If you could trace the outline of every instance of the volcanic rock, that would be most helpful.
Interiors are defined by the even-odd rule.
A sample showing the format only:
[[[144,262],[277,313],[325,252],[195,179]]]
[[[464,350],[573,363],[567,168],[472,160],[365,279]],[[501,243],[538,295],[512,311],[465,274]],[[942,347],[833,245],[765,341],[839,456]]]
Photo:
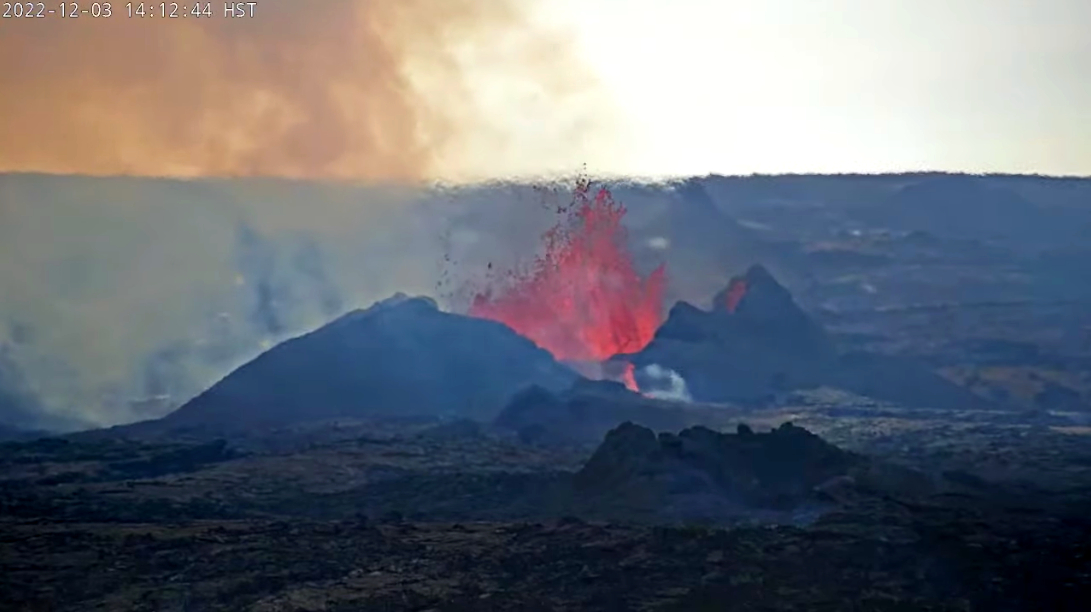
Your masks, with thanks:
[[[792,510],[818,500],[816,488],[837,478],[849,476],[854,468],[868,463],[864,457],[839,449],[806,430],[787,423],[770,432],[756,433],[741,425],[737,434],[724,434],[702,427],[687,428],[678,434],[662,433],[657,436],[649,429],[630,423],[625,423],[609,432],[592,457],[574,478],[574,489],[588,500],[609,500],[610,506],[632,508],[649,507],[674,518],[689,519],[708,518],[737,513],[742,509]]]
[[[692,421],[690,414],[676,405],[644,397],[627,389],[622,383],[579,379],[567,390],[557,393],[536,385],[528,388],[515,395],[493,423],[498,427],[516,432],[524,442],[538,444],[593,443],[601,440],[606,433],[621,423],[629,421],[660,431],[681,429]]]
[[[409,298],[401,294],[365,310],[352,312],[315,331],[280,344],[241,367],[158,423],[171,428],[238,428],[356,417],[432,415],[492,419],[516,391],[535,384],[547,389],[564,389],[578,376],[554,360],[551,355],[500,323],[443,312],[428,298]]]

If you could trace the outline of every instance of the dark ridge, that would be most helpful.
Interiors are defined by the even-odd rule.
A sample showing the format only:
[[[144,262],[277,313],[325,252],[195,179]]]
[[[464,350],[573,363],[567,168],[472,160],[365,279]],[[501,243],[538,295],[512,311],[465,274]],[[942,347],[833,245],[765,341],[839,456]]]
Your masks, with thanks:
[[[579,495],[592,499],[610,498],[610,506],[626,504],[637,508],[648,504],[666,509],[679,518],[714,518],[718,513],[731,514],[742,508],[792,510],[817,501],[815,489],[866,464],[864,457],[839,449],[806,430],[787,423],[769,432],[755,433],[747,427],[740,427],[737,434],[723,434],[704,427],[692,427],[677,434],[665,433],[656,434],[647,428],[627,422],[611,430],[593,455],[574,478],[574,486]]]
[[[336,418],[438,415],[488,420],[494,418],[512,395],[531,384],[559,390],[568,386],[578,377],[540,348],[500,323],[442,312],[430,298],[410,298],[400,294],[364,310],[351,312],[311,333],[283,342],[235,371],[191,401],[159,421],[140,424],[140,428],[233,430]]]

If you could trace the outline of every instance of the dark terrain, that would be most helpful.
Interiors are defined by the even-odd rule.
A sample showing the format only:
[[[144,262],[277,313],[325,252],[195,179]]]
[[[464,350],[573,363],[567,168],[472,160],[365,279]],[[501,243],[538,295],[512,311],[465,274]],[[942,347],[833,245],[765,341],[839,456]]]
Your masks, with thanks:
[[[770,433],[744,427],[726,437],[701,428],[659,437],[636,425],[622,425],[591,455],[577,448],[535,447],[459,422],[428,425],[357,423],[280,436],[297,441],[295,450],[238,452],[220,443],[163,445],[121,441],[8,443],[5,447],[0,560],[6,608],[24,610],[132,609],[137,610],[524,610],[528,609],[739,610],[857,609],[876,610],[1079,610],[1091,586],[1089,532],[1091,445],[1067,434],[983,425],[965,437],[944,424],[921,429],[889,427],[892,434],[860,445],[861,450],[895,446],[919,471],[841,450],[797,426],[785,425]],[[998,483],[942,465],[986,468],[988,461],[1023,464],[1021,478]],[[856,424],[864,441],[881,420],[818,415],[814,423]]]
[[[655,259],[640,243],[665,232],[673,245],[670,313],[646,349],[614,360],[633,363],[642,389],[651,386],[647,366],[665,367],[684,378],[692,402],[653,399],[609,381],[587,381],[503,325],[448,313],[428,299],[397,297],[275,346],[166,416],[120,427],[45,438],[11,366],[0,364],[0,463],[0,610],[890,610],[1084,610],[1091,592],[1091,260],[1084,242],[1091,233],[1091,180],[937,175],[700,178],[661,195],[636,186],[618,189],[619,199],[651,202],[634,209],[632,238],[639,258]]]

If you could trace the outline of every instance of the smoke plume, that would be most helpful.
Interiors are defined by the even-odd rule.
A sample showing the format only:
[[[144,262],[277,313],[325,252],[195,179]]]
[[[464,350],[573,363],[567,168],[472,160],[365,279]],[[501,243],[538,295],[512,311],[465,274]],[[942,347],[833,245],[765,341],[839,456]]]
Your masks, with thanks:
[[[685,380],[675,371],[656,364],[652,364],[642,369],[642,379],[641,392],[650,397],[667,400],[686,402],[691,402],[692,398]]]
[[[274,343],[322,325],[347,310],[367,306],[400,290],[408,294],[436,294],[444,272],[458,285],[462,277],[517,258],[554,219],[529,186],[477,187],[442,191],[327,182],[268,179],[167,179],[0,174],[0,423],[55,428],[108,425],[161,416]],[[456,241],[458,265],[444,266],[446,232]]]
[[[9,59],[0,74],[0,171],[187,177],[210,176],[264,176],[395,181],[501,175],[567,164],[594,130],[606,128],[605,102],[589,74],[581,69],[562,34],[539,23],[531,0],[326,0],[319,2],[263,0],[249,18],[225,18],[220,3],[213,3],[213,17],[174,19],[127,17],[124,3],[114,2],[110,19],[6,19],[0,39],[0,56]],[[537,127],[533,138],[526,138],[528,116]]]
[[[483,237],[473,251],[487,252],[488,239],[522,245],[537,232],[533,223],[516,233],[534,213],[489,189],[448,198],[406,184],[563,173],[596,156],[588,147],[612,142],[614,112],[592,75],[583,69],[561,25],[548,25],[536,0],[261,0],[252,18],[129,18],[117,1],[110,19],[5,19],[0,37],[0,56],[10,60],[0,72],[0,346],[10,367],[2,367],[0,421],[23,422],[22,414],[86,424],[110,424],[161,415],[272,343],[398,290],[425,294],[435,286],[441,228],[471,226]],[[145,176],[202,180],[150,180]]]

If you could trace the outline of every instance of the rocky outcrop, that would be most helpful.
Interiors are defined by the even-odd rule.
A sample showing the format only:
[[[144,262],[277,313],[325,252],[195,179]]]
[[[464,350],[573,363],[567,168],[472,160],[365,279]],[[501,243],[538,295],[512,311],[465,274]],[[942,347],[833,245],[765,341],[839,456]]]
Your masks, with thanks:
[[[866,463],[865,458],[837,448],[806,430],[787,423],[769,432],[757,433],[741,424],[736,434],[724,434],[702,427],[692,427],[677,434],[663,433],[657,435],[649,429],[630,423],[625,423],[609,432],[595,453],[575,477],[574,486],[580,497],[591,500],[608,500],[608,506],[633,508],[648,507],[677,519],[715,518],[749,509],[792,510],[819,500],[817,488],[837,478],[848,476],[853,469]]]

